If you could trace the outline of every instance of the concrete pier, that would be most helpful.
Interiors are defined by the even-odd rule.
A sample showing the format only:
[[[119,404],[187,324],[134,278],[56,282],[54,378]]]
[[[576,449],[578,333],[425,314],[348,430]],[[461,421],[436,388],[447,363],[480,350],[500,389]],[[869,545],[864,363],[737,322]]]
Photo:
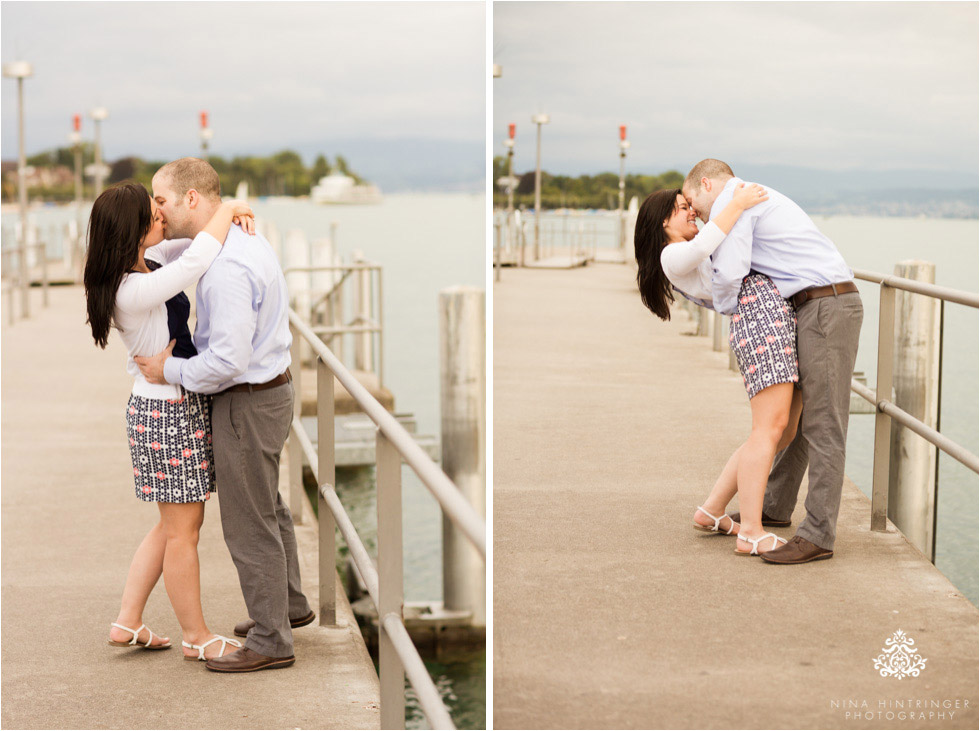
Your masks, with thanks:
[[[2,329],[2,725],[6,728],[272,728],[379,728],[379,680],[342,590],[337,593],[338,627],[322,628],[316,623],[295,631],[296,664],[288,669],[236,675],[207,672],[203,663],[182,661],[180,629],[161,580],[150,597],[143,619],[155,632],[169,636],[174,648],[159,652],[109,647],[106,642],[134,550],[158,517],[156,506],[135,499],[123,414],[132,383],[125,372],[125,349],[114,334],[106,351],[96,349],[87,326],[81,287],[52,288],[50,308],[32,307],[31,318]],[[234,624],[247,616],[236,573],[221,534],[217,496],[208,501],[200,543],[202,597],[206,619],[213,632],[232,637]],[[316,524],[310,521],[297,528],[304,585],[312,606],[318,606]],[[282,464],[281,485],[285,492],[289,465]]]
[[[684,336],[693,325],[681,311],[665,324],[642,307],[630,266],[599,264],[568,271],[510,269],[494,287],[493,386],[494,726],[503,728],[978,728],[978,611],[891,523],[885,533],[870,532],[870,501],[849,481],[845,482],[834,558],[800,566],[779,566],[733,555],[735,539],[692,531],[690,519],[729,456],[750,432],[750,410],[739,375],[728,370],[728,353],[713,352],[708,339]],[[881,677],[873,664],[898,629],[910,636],[926,664],[919,677]],[[791,528],[774,531],[789,539],[803,516],[804,485]]]

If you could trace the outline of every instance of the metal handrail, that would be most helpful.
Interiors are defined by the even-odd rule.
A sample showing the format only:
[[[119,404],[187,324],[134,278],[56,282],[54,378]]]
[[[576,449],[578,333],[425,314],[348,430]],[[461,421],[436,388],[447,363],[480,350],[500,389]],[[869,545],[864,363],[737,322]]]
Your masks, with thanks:
[[[895,290],[902,290],[980,309],[980,295],[900,277],[863,270],[853,270],[855,278],[880,285],[876,388],[874,392],[852,379],[851,390],[876,406],[872,490],[872,506],[871,527],[872,531],[885,531],[887,527],[891,419],[913,431],[975,472],[980,473],[980,459],[965,448],[901,409],[891,401],[894,359],[894,336],[896,301]],[[935,547],[935,533],[933,532],[933,556]]]
[[[903,290],[976,308],[980,307],[980,295],[960,290],[917,281],[892,275],[887,275],[864,270],[853,269],[855,278]]]
[[[887,400],[878,401],[876,393],[856,380],[852,379],[851,390],[873,405],[880,411],[884,412],[940,449],[975,472],[980,473],[980,459],[960,445],[922,422]]]
[[[432,728],[456,728],[404,624],[403,614],[400,462],[404,459],[438,500],[444,512],[486,559],[486,525],[452,482],[421,449],[402,425],[354,378],[311,328],[290,308],[289,319],[293,338],[293,366],[296,389],[302,394],[298,336],[309,342],[317,358],[318,445],[315,449],[300,420],[299,407],[295,403],[290,442],[291,504],[294,517],[301,522],[302,512],[301,460],[304,455],[318,478],[321,625],[336,622],[334,574],[334,525],[339,529],[378,612],[382,728],[404,727],[404,677],[408,678],[416,692],[421,707]],[[333,378],[338,380],[377,426],[376,458],[378,502],[378,566],[376,567],[332,485],[335,470]]]
[[[321,341],[306,323],[290,308],[289,321],[312,347],[315,354],[321,358],[327,367],[379,429],[394,445],[407,463],[440,504],[449,518],[468,538],[484,559],[486,558],[486,526],[478,514],[462,496],[455,485],[414,440],[409,432],[387,411]]]

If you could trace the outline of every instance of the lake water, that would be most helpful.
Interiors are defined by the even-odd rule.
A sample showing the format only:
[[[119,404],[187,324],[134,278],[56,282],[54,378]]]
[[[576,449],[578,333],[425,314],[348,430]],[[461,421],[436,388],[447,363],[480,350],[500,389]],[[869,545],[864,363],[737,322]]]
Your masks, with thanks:
[[[441,289],[457,285],[486,287],[485,198],[483,194],[402,194],[386,196],[382,204],[365,206],[320,206],[304,200],[283,199],[255,200],[252,207],[258,217],[273,221],[283,236],[291,229],[302,229],[310,240],[329,236],[332,221],[338,223],[336,249],[347,263],[355,249],[383,267],[385,332],[384,384],[393,392],[397,411],[416,415],[419,434],[440,434],[438,296]],[[405,591],[406,601],[441,600],[441,514],[437,503],[409,467],[402,466]],[[485,728],[485,651],[435,658],[427,658],[427,664],[459,728]],[[338,492],[370,551],[374,551],[376,531],[373,470],[341,470],[338,474]],[[59,242],[49,249],[49,256],[60,254],[60,234],[55,233],[75,215],[71,207],[47,207],[31,212],[44,240]],[[2,217],[4,247],[11,245],[13,228],[18,215],[15,207],[4,206]],[[409,727],[423,727],[424,721],[410,694],[407,708]]]

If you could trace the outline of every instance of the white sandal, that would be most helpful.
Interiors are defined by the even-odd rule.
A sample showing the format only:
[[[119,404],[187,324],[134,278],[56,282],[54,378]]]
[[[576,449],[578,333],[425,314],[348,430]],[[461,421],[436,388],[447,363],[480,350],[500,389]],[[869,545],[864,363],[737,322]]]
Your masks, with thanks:
[[[226,646],[230,645],[238,648],[242,648],[242,643],[236,640],[224,637],[216,634],[212,639],[200,645],[194,645],[185,641],[182,642],[183,647],[198,651],[198,656],[195,657],[184,654],[184,660],[195,661],[195,660],[204,661],[209,660],[205,655],[205,648],[211,644],[218,641],[222,643],[220,651],[216,657],[223,657]]]
[[[770,532],[768,532],[756,539],[749,538],[740,533],[736,537],[746,542],[752,544],[752,550],[747,552],[735,549],[736,554],[747,556],[754,555],[759,555],[758,546],[759,542],[771,537],[774,541],[773,547],[768,550],[774,550],[780,546],[786,544],[786,540],[781,538]]]
[[[156,645],[151,644],[155,635],[145,624],[141,624],[137,630],[134,630],[114,622],[110,625],[133,634],[132,640],[127,642],[110,640],[107,643],[112,646],[123,647],[139,646],[151,650],[158,650],[167,649],[171,647],[169,640],[166,644]],[[138,638],[139,634],[144,628],[148,631],[149,637],[146,643],[138,643]]]
[[[705,532],[716,533],[722,533],[730,536],[735,528],[736,522],[729,517],[726,513],[720,517],[716,517],[707,512],[701,505],[696,510],[701,512],[714,521],[714,526],[707,526],[694,522],[693,527],[698,530]],[[721,531],[720,526],[720,521],[727,517],[730,521],[730,525],[728,531]]]

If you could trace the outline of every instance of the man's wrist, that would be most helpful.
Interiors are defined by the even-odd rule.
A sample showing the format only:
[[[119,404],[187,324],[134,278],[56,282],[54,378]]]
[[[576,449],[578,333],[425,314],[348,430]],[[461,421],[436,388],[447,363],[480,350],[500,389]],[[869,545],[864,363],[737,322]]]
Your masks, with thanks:
[[[165,382],[176,385],[181,385],[181,368],[186,359],[173,356],[169,356],[164,362],[163,371]]]

